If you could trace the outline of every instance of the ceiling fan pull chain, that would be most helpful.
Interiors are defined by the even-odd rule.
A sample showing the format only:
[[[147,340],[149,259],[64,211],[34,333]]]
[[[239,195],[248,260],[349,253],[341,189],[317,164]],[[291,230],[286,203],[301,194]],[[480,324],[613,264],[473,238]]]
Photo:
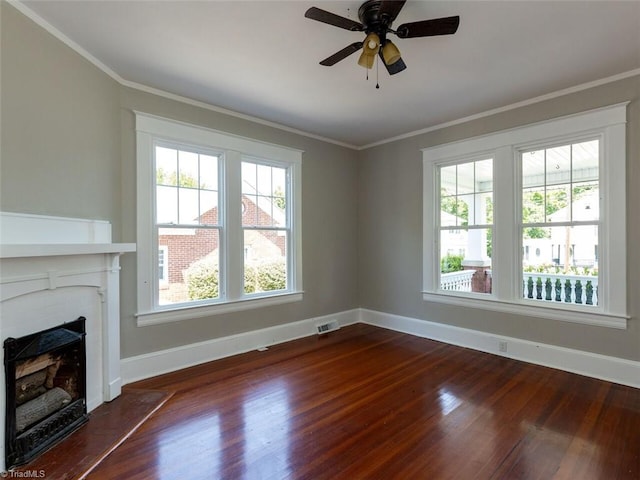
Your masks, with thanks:
[[[380,88],[379,83],[379,59],[377,55],[376,58],[376,89],[378,89]]]

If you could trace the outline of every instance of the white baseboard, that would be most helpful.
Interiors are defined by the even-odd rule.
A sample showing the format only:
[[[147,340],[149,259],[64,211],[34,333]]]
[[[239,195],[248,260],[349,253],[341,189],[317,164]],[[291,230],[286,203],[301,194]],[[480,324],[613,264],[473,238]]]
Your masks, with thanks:
[[[515,359],[634,387],[640,389],[640,362],[550,345],[427,321],[364,309],[355,309],[347,311],[285,324],[277,326],[150,353],[124,359],[121,363],[121,372],[123,385],[136,381],[264,347],[317,334],[316,325],[336,320],[341,327],[359,322],[467,348]],[[499,351],[500,342],[506,342],[507,352]]]
[[[333,321],[337,321],[341,327],[359,322],[360,309],[346,311],[285,324],[226,337],[224,337],[127,358],[121,360],[121,373],[123,385],[162,374],[171,372],[203,363],[277,344],[317,334],[316,325]]]
[[[634,387],[640,389],[640,362],[613,357],[546,344],[537,343],[512,337],[499,336],[484,332],[452,326],[444,324],[384,313],[365,309],[360,310],[360,322],[447,343],[523,361]],[[507,352],[499,351],[500,342],[506,342]]]

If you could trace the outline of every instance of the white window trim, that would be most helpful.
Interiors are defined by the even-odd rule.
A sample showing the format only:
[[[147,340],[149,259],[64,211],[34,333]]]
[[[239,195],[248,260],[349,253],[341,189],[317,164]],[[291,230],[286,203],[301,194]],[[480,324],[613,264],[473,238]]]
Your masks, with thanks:
[[[614,105],[461,141],[423,149],[423,300],[549,319],[623,329],[627,328],[626,247],[626,109],[628,102]],[[575,138],[596,137],[601,138],[600,175],[601,209],[602,215],[599,231],[600,244],[608,247],[599,251],[599,286],[603,303],[597,306],[569,306],[542,303],[522,298],[518,288],[521,268],[521,242],[510,240],[519,238],[520,223],[518,194],[516,188],[519,184],[518,169],[519,152],[535,144],[572,142]],[[501,253],[492,259],[492,268],[496,273],[492,294],[477,294],[443,291],[437,283],[439,268],[439,240],[436,236],[437,204],[437,166],[449,162],[459,162],[485,155],[494,159],[494,250]]]
[[[144,326],[262,307],[303,300],[302,275],[302,257],[301,172],[303,151],[259,141],[136,111],[137,167],[137,314],[137,326]],[[228,287],[235,285],[235,290],[226,290],[226,299],[214,300],[210,303],[193,305],[186,304],[157,306],[155,299],[155,285],[157,274],[157,261],[153,235],[154,227],[153,206],[153,166],[151,161],[155,140],[197,145],[209,150],[224,151],[223,168],[237,180],[225,184],[223,203],[229,208],[238,209],[226,213],[238,223],[241,217],[240,206],[240,162],[243,157],[262,159],[268,164],[286,166],[289,170],[289,182],[291,205],[289,210],[291,230],[289,245],[291,258],[288,274],[289,285],[287,290],[247,296],[237,288],[240,283],[232,277]],[[227,247],[227,257],[220,259],[222,268],[232,275],[241,275],[243,262],[243,245],[238,225],[224,228],[221,240]]]

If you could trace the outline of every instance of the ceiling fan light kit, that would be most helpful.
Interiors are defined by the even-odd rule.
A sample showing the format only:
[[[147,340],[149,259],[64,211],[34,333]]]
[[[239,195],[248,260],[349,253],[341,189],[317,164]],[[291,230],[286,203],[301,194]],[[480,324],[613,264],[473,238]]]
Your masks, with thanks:
[[[382,53],[383,59],[386,65],[391,65],[397,62],[401,58],[401,54],[395,44],[388,39],[382,48]]]
[[[411,38],[455,34],[459,25],[459,16],[448,17],[407,23],[401,25],[395,30],[390,28],[407,0],[367,0],[360,7],[358,11],[359,22],[349,19],[315,7],[308,8],[304,17],[351,31],[367,33],[365,41],[353,43],[320,62],[322,66],[332,66],[359,50],[363,50],[357,62],[362,67],[369,69],[373,68],[376,55],[380,56],[389,74],[393,75],[407,68],[402,58],[399,50],[392,42],[386,38],[388,33],[394,34],[399,38]]]
[[[380,49],[380,38],[376,33],[372,32],[367,35],[362,47],[363,51],[358,61],[358,64],[363,67],[368,69],[372,69],[374,64],[375,58],[378,53]]]
[[[358,63],[361,67],[368,69],[372,69],[374,64],[375,58],[375,56],[366,54],[365,52],[362,52],[359,58]]]

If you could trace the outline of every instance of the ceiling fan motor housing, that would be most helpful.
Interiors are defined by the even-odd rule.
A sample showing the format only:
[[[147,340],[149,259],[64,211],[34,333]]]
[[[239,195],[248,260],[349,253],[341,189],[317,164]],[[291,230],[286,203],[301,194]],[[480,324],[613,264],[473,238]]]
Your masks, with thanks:
[[[387,30],[393,20],[387,16],[379,14],[381,2],[381,0],[368,0],[361,5],[358,11],[358,17],[360,21],[365,28],[366,33],[375,33],[379,36],[381,41],[383,42],[386,36]]]

